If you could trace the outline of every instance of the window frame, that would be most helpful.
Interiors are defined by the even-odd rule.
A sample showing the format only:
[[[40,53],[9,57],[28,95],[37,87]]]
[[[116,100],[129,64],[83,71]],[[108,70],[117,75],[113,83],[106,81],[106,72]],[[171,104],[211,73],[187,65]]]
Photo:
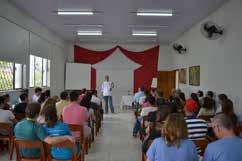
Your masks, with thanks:
[[[13,78],[11,82],[12,82],[12,87],[14,88],[8,89],[0,89],[0,93],[6,91],[14,91],[23,89],[24,85],[24,83],[27,83],[23,81],[25,80],[23,78],[24,74],[24,66],[27,64],[25,64],[14,62],[2,60],[0,60],[2,62],[12,63],[13,73],[12,72]],[[15,86],[15,79],[16,75],[15,77],[16,71],[16,64],[20,64],[21,66],[21,87],[19,88],[15,88],[16,84]]]
[[[50,69],[48,62],[51,61],[50,59],[41,57],[39,56],[34,55],[30,54],[29,57],[33,56],[34,59],[32,60],[34,60],[33,65],[33,86],[30,86],[30,82],[29,84],[29,88],[33,88],[37,87],[36,84],[36,73],[35,75],[36,68],[36,64],[35,66],[36,61],[36,57],[41,58],[41,62],[42,66],[41,71],[41,87],[51,87],[48,84],[48,80],[50,76],[49,77],[48,73]],[[44,68],[46,68],[46,81],[45,79],[46,85],[42,85],[44,84]],[[46,61],[46,67],[44,67],[44,58]],[[30,64],[29,69],[31,68],[31,64],[29,63]],[[29,75],[29,80],[31,79]]]

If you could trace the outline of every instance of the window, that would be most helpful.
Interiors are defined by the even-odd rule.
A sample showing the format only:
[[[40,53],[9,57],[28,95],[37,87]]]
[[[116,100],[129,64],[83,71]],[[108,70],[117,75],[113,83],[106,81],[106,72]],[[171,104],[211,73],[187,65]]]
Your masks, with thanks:
[[[47,67],[48,65],[47,70],[47,86],[50,87],[50,74],[51,66],[51,62],[49,59],[47,62]]]
[[[43,59],[43,86],[47,86],[47,70],[48,68],[47,63],[47,59]]]
[[[23,78],[22,80],[22,75],[23,71],[22,73],[23,67],[22,69],[22,64],[17,64],[17,62],[14,66],[15,71],[15,75],[14,79],[15,83],[15,89],[19,89],[22,88],[22,85],[23,81],[22,83]]]
[[[30,87],[33,87],[50,86],[49,80],[50,82],[50,64],[50,60],[36,56],[32,55],[30,55]]]
[[[32,55],[30,55],[30,69],[29,78],[30,76],[29,85],[30,87],[34,87],[34,79],[35,81],[34,74],[35,76],[34,72],[35,68],[34,61],[35,63],[35,57]]]
[[[27,65],[24,65],[16,63],[3,61],[0,61],[0,90],[10,90],[23,88],[23,86],[25,82],[23,79],[23,75],[26,75],[26,73],[24,73],[23,67]]]
[[[43,70],[42,65],[43,62],[42,61],[43,59],[39,57],[35,57],[35,69],[34,73],[35,77],[34,75],[35,79],[35,86],[41,87],[42,85],[42,76],[43,72],[42,74]]]

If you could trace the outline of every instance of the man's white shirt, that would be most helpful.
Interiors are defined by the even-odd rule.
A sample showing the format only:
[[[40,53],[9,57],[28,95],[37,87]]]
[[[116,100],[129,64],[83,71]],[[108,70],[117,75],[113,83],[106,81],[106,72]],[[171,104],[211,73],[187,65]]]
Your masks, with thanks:
[[[38,97],[35,93],[32,97],[32,102],[38,102],[39,96]]]
[[[104,81],[102,85],[102,89],[101,89],[104,97],[105,96],[111,96],[112,94],[112,88],[114,88],[114,83],[110,81]]]

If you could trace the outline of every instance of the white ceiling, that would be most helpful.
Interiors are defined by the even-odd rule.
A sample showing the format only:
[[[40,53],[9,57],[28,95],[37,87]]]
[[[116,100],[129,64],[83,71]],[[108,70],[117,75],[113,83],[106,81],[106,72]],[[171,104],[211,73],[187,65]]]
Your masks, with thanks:
[[[51,30],[65,40],[75,43],[82,42],[89,42],[93,41],[98,42],[131,42],[134,40],[138,42],[142,42],[149,41],[154,42],[156,40],[161,43],[167,43],[175,40],[179,36],[216,9],[226,2],[228,0],[11,0],[17,7],[25,11],[32,17]],[[158,32],[158,37],[132,37],[131,34],[132,28],[128,27],[129,25],[156,26],[169,26],[166,28],[156,28]],[[104,36],[77,36],[75,31],[84,27],[65,25],[66,24],[80,24],[84,25],[103,24],[103,28]],[[131,13],[136,11],[139,9],[172,9],[177,15],[170,17],[138,17]],[[76,10],[83,9],[90,9],[101,12],[91,16],[58,16],[54,11],[58,9],[72,9]],[[134,28],[137,29],[155,29],[151,27],[146,27],[144,28]]]

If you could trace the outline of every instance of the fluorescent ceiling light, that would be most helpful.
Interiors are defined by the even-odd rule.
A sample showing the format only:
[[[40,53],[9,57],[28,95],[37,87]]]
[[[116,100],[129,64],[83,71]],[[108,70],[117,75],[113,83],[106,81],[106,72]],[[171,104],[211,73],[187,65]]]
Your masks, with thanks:
[[[127,42],[157,42],[159,40],[127,40]]]
[[[168,28],[168,26],[164,25],[128,25],[129,28]]]
[[[57,11],[57,14],[60,15],[92,15],[95,13],[92,11]]]
[[[77,35],[82,36],[101,36],[102,35],[102,31],[77,31]]]
[[[103,24],[85,24],[87,25],[83,24],[63,24],[66,26],[71,26],[84,27],[99,27],[100,28],[104,26]]]
[[[157,36],[157,32],[155,31],[132,31],[132,36]]]
[[[168,17],[173,16],[173,14],[172,10],[147,10],[139,9],[136,13],[137,16],[159,16]]]

